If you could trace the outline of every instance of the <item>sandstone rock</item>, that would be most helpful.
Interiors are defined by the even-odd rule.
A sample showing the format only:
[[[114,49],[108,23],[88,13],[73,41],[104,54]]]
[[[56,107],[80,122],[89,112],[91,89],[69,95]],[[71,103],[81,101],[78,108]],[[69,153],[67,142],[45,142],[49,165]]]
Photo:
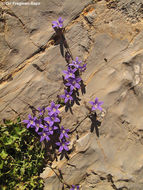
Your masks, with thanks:
[[[65,112],[64,106],[61,110],[62,124],[65,128],[69,128],[71,132],[70,138],[71,142],[70,148],[69,161],[64,156],[63,160],[53,161],[52,168],[60,168],[66,185],[80,184],[80,189],[87,190],[109,190],[116,189],[143,190],[143,182],[142,178],[143,172],[143,152],[142,148],[143,140],[143,97],[143,25],[141,21],[142,17],[142,0],[133,1],[129,0],[125,1],[112,1],[108,0],[84,1],[67,1],[54,0],[50,1],[41,0],[39,6],[20,6],[0,4],[0,72],[0,118],[13,119],[20,115],[22,119],[27,118],[28,113],[32,112],[32,107],[47,106],[51,100],[57,100],[57,95],[62,94],[64,87],[62,79],[62,70],[66,69],[65,54],[66,48],[60,38],[52,29],[51,22],[61,16],[65,19],[64,25],[65,29],[64,35],[69,50],[72,54],[73,58],[77,57],[87,64],[87,69],[81,77],[86,85],[86,94],[79,93],[80,105],[76,104],[72,107],[72,111]],[[61,190],[63,185],[59,180],[56,174],[47,166],[41,176],[45,181],[45,190]],[[102,112],[97,111],[97,116],[93,118],[88,117],[88,112],[89,101],[94,99],[98,97],[100,101],[104,101]],[[65,184],[65,189],[69,189]]]

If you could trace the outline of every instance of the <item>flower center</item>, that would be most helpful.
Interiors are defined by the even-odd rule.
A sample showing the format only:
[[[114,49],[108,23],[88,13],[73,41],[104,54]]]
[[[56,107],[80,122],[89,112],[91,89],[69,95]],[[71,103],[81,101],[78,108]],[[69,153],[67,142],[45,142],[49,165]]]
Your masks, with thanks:
[[[31,123],[29,124],[33,124],[33,120],[29,122]]]
[[[49,127],[50,132],[52,129],[52,127]]]
[[[62,143],[62,147],[63,146],[66,144]]]
[[[56,112],[56,108],[53,108],[53,111]]]

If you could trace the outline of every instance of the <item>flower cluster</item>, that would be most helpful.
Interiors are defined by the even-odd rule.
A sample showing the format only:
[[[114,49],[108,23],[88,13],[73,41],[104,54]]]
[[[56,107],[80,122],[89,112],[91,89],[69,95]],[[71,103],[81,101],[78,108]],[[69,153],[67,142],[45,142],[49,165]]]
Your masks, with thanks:
[[[61,122],[59,116],[60,111],[59,110],[60,105],[58,103],[57,105],[52,101],[50,106],[45,108],[38,108],[38,114],[37,118],[36,116],[32,117],[29,113],[29,119],[27,120],[23,120],[23,122],[27,124],[27,128],[32,127],[30,128],[35,128],[35,130],[37,133],[37,134],[41,136],[40,141],[40,142],[45,141],[43,140],[49,141],[54,134],[55,132],[59,133],[59,142],[56,142],[56,145],[59,146],[59,152],[61,152],[64,150],[69,151],[68,146],[70,142],[65,139],[70,137],[68,135],[69,129],[64,129],[63,125],[60,129],[59,124]],[[45,114],[47,111],[47,115],[45,118]]]
[[[58,21],[54,21],[52,22],[52,26],[55,30],[55,28],[58,29],[63,28],[63,23],[64,19],[62,20],[61,16],[60,18],[59,16]]]
[[[68,64],[68,69],[63,71],[64,75],[64,83],[65,87],[64,94],[59,97],[63,98],[65,103],[72,101],[73,101],[73,99],[75,92],[81,88],[81,84],[82,78],[81,80],[80,74],[86,70],[86,64],[82,64],[82,61],[79,61],[79,59],[77,56],[75,61],[72,60],[72,62]]]
[[[29,113],[28,118],[28,120],[23,120],[23,122],[27,124],[27,128],[34,128],[38,135],[40,135],[40,142],[45,141],[43,140],[50,141],[52,137],[53,138],[54,138],[54,134],[58,135],[58,141],[57,138],[55,143],[58,148],[59,148],[59,152],[67,151],[69,150],[68,146],[70,142],[67,140],[69,137],[68,132],[69,134],[69,129],[65,129],[62,125],[61,128],[59,125],[61,121],[59,115],[60,111],[59,110],[60,105],[56,104],[52,101],[50,106],[46,107],[38,108],[38,116],[33,115],[35,116],[32,117]],[[81,87],[82,83],[81,75],[86,69],[86,64],[82,64],[82,60],[81,62],[77,56],[75,60],[75,62],[69,52],[70,51],[66,51],[65,59],[68,64],[67,70],[63,71],[64,75],[63,77],[65,86],[64,93],[64,94],[59,97],[63,99],[65,104],[74,102],[74,100],[78,91]],[[52,26],[55,31],[59,31],[63,32],[62,27],[63,29],[63,21],[65,20],[60,17],[59,17],[58,21],[54,21],[52,22]],[[104,103],[98,101],[98,98],[95,98],[95,101],[90,101],[88,102],[92,105],[90,113],[91,115],[91,111],[96,111],[94,110],[98,109],[102,112],[102,107],[100,106]],[[72,185],[72,188],[69,190],[79,190],[79,185]],[[45,116],[46,112],[48,114]]]

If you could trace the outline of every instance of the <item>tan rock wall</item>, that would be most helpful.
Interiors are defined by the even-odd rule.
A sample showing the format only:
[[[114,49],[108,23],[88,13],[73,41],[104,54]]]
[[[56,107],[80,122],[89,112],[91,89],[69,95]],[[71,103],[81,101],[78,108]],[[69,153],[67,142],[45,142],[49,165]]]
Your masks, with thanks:
[[[65,19],[65,36],[71,52],[74,58],[78,56],[82,61],[87,63],[87,69],[82,77],[86,85],[86,95],[80,94],[81,101],[80,106],[76,105],[73,108],[73,115],[69,112],[62,111],[62,124],[67,128],[73,130],[76,128],[71,137],[73,152],[69,155],[70,161],[65,160],[53,163],[53,165],[61,168],[65,182],[69,184],[80,184],[83,190],[110,190],[115,189],[122,190],[126,189],[133,190],[143,190],[143,184],[142,176],[143,172],[143,124],[143,58],[143,14],[142,10],[143,4],[141,0],[135,1],[102,0],[98,1],[82,0],[65,1],[55,0],[48,1],[41,0],[39,6],[22,6],[6,5],[0,2],[0,109],[0,118],[14,119],[19,115],[25,119],[30,111],[31,112],[30,106],[39,107],[39,106],[48,105],[51,100],[56,100],[57,95],[63,93],[62,74],[62,70],[66,68],[66,63],[61,53],[60,45],[51,26],[51,22],[61,16]],[[97,118],[100,124],[95,124],[96,129],[91,134],[91,120],[86,117],[87,112],[86,105],[89,100],[93,100],[97,96],[100,100],[104,101],[102,113],[97,112]],[[47,167],[41,176],[45,179],[45,190],[62,190],[62,185],[56,175]]]

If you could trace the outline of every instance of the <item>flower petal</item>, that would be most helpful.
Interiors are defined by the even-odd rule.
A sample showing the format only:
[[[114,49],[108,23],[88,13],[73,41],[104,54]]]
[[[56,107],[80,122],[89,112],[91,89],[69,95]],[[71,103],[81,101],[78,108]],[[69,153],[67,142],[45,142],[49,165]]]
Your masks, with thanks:
[[[29,123],[29,120],[24,120],[21,122],[25,123]]]
[[[75,86],[78,90],[80,87],[81,86],[77,83],[76,82]]]
[[[55,143],[57,146],[60,146],[61,144],[62,143],[59,142]]]
[[[64,144],[64,149],[67,151],[70,149],[65,145]]]
[[[61,133],[59,139],[62,139],[63,137],[63,133]]]
[[[94,102],[90,101],[88,102],[93,106],[94,106]]]
[[[62,152],[63,148],[63,146],[60,146],[59,151],[60,152]]]
[[[103,104],[104,102],[103,103],[102,101],[98,103],[99,106]]]
[[[95,104],[99,103],[98,102],[98,98],[96,96],[95,100]]]

